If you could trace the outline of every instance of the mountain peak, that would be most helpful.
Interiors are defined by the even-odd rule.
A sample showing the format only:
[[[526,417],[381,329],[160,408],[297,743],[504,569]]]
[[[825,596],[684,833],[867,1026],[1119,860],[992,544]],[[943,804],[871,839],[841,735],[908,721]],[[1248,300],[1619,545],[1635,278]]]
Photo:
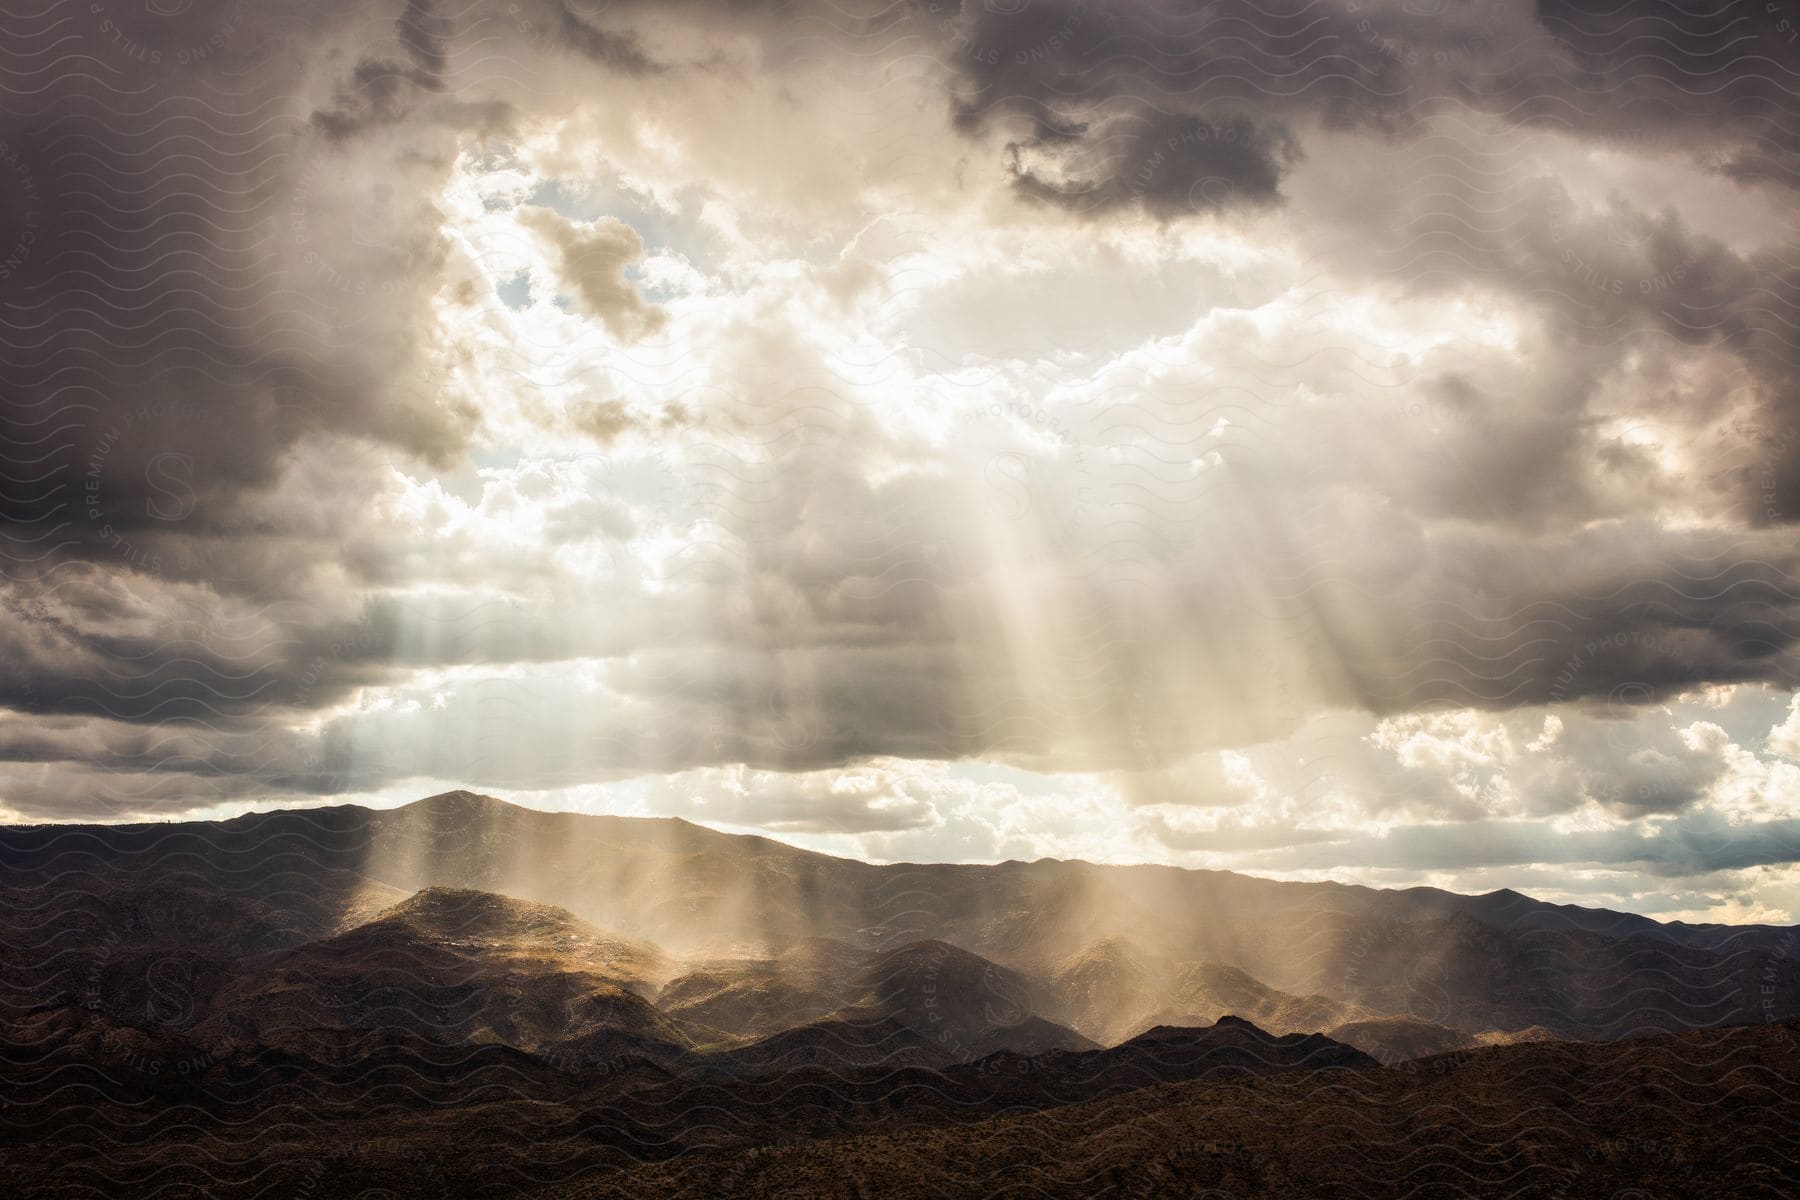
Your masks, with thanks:
[[[511,811],[520,811],[523,807],[492,796],[463,789],[456,789],[420,799],[402,807],[407,810],[420,810],[428,812],[443,812],[464,813],[470,810]]]
[[[1218,1017],[1214,1024],[1213,1028],[1221,1028],[1236,1029],[1253,1032],[1259,1034],[1265,1034],[1264,1030],[1251,1021],[1232,1014],[1226,1014]]]
[[[1228,1014],[1218,1017],[1212,1026],[1157,1025],[1129,1039],[1125,1045],[1140,1045],[1154,1043],[1199,1043],[1209,1041],[1214,1034],[1232,1032],[1249,1035],[1261,1040],[1272,1040],[1273,1036],[1254,1023],[1243,1018]]]

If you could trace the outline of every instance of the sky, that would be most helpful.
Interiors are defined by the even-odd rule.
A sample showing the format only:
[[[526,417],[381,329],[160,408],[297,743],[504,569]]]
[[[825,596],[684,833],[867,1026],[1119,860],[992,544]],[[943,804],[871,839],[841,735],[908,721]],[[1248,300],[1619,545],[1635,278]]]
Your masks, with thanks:
[[[1800,921],[1800,204],[1800,15],[1761,0],[1274,0],[915,0],[44,1],[0,55],[0,821],[151,820],[478,790],[540,808],[674,816],[876,861],[1080,858],[1541,896],[1699,921]]]

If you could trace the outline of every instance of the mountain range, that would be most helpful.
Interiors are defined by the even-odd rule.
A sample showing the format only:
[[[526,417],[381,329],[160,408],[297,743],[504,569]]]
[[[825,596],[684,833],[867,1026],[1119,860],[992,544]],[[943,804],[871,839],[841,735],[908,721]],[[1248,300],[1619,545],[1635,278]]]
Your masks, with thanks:
[[[457,791],[390,811],[344,806],[165,824],[21,826],[0,830],[0,1044],[8,1094],[2,1155],[43,1195],[139,1194],[165,1186],[230,1195],[456,1177],[433,1194],[787,1194],[756,1186],[809,1188],[821,1146],[914,1170],[869,1169],[870,1193],[965,1194],[969,1178],[1042,1151],[1042,1138],[1091,1149],[1099,1176],[1045,1174],[1039,1191],[1075,1195],[1086,1184],[1184,1196],[1174,1178],[1212,1179],[1220,1194],[1274,1195],[1276,1173],[1323,1186],[1297,1159],[1275,1173],[1181,1142],[1117,1163],[1116,1140],[1231,1096],[1238,1147],[1274,1136],[1302,1102],[1421,1113],[1443,1077],[1478,1079],[1501,1127],[1532,1126],[1534,1073],[1550,1062],[1557,1087],[1658,1054],[1732,1104],[1731,1055],[1755,1073],[1790,1064],[1800,993],[1792,928],[1683,924],[1492,894],[1278,882],[1219,872],[1047,860],[980,865],[866,864],[672,820],[540,812]],[[313,1163],[294,1139],[306,1129],[377,1147]],[[1382,1134],[1395,1147],[1419,1138],[1418,1120]],[[544,1162],[520,1153],[520,1138],[560,1148]],[[1698,1112],[1664,1113],[1668,1127],[1688,1129]]]

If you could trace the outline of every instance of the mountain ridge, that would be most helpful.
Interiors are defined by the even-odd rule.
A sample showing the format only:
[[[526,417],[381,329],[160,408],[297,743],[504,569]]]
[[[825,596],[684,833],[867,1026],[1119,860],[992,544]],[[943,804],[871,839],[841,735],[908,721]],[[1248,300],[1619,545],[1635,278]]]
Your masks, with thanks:
[[[344,805],[254,813],[216,822],[0,827],[0,884],[14,899],[51,904],[61,920],[101,943],[90,963],[63,971],[57,995],[161,973],[217,982],[224,965],[200,942],[144,966],[134,946],[114,945],[120,913],[140,909],[134,889],[180,884],[205,902],[202,925],[281,929],[242,949],[263,950],[341,929],[387,897],[488,893],[558,909],[622,944],[641,943],[669,959],[671,974],[633,980],[650,989],[688,975],[677,994],[702,1041],[765,1036],[844,1007],[817,966],[782,957],[791,947],[840,945],[853,959],[929,940],[972,954],[1045,990],[1025,1008],[1100,1045],[1157,1022],[1206,1020],[1241,1011],[1293,1032],[1317,1032],[1346,1022],[1404,1018],[1448,1030],[1443,1039],[1499,1038],[1536,1026],[1562,1037],[1601,1038],[1800,1015],[1800,957],[1791,953],[1794,930],[1775,926],[1663,927],[1636,915],[1552,906],[1504,889],[1483,895],[1279,881],[1229,872],[1046,859],[1028,864],[870,864],[670,818],[544,812],[461,789],[388,810]],[[30,929],[6,935],[17,965],[0,972],[7,994],[42,997],[50,944]]]
[[[1490,917],[1494,908],[1523,903],[1533,908],[1626,922],[1637,932],[1672,932],[1800,931],[1800,924],[1701,922],[1666,920],[1621,910],[1543,900],[1508,886],[1481,893],[1463,893],[1424,884],[1392,888],[1334,880],[1283,880],[1237,871],[1152,862],[1098,863],[1088,859],[1047,856],[1029,860],[1009,859],[989,863],[900,860],[876,862],[795,845],[770,835],[723,830],[676,815],[655,816],[542,809],[466,789],[455,789],[386,808],[352,803],[273,808],[216,818],[201,817],[127,822],[84,821],[0,824],[0,835],[47,830],[104,830],[121,832],[203,826],[246,827],[264,817],[359,814],[368,819],[399,813],[465,816],[456,809],[472,807],[514,819],[565,818],[634,825],[642,828],[675,827],[734,842],[753,843],[788,853],[866,869],[910,869],[977,870],[1055,866],[1111,872],[1173,872],[1185,877],[1225,879],[1295,889],[1423,899],[1479,908]],[[8,848],[0,840],[0,853]]]

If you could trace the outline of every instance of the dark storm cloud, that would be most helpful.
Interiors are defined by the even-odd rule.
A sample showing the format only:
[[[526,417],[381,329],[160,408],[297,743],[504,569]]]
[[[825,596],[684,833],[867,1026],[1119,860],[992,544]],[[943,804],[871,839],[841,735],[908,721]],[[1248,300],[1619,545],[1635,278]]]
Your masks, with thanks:
[[[1693,143],[1713,150],[1718,168],[1740,176],[1761,175],[1794,187],[1800,177],[1779,169],[1770,154],[1792,153],[1793,136],[1783,115],[1800,83],[1800,63],[1791,10],[1766,0],[1711,0],[1674,9],[1651,0],[1538,0],[1536,22],[1554,42],[1557,53],[1514,64],[1498,78],[1501,86],[1488,102],[1505,104],[1522,119],[1573,123],[1588,135],[1630,138],[1642,145]]]
[[[448,42],[454,31],[452,22],[438,13],[430,0],[407,0],[403,13],[396,23],[399,40],[417,67],[433,81],[433,90],[441,90],[443,74],[447,65]]]
[[[570,0],[539,0],[540,6],[548,11],[547,23],[555,32],[552,36],[589,59],[613,69],[634,73],[645,73],[662,69],[662,65],[655,62],[642,50],[636,37],[629,33],[599,27],[571,7]]]
[[[1490,708],[1596,699],[1624,706],[1661,702],[1704,683],[1765,681],[1791,685],[1800,666],[1792,650],[1800,631],[1800,559],[1790,552],[1777,561],[1742,560],[1710,539],[1671,537],[1641,526],[1634,545],[1608,530],[1576,535],[1544,546],[1437,546],[1454,576],[1427,574],[1409,606],[1384,609],[1390,624],[1374,655],[1353,672],[1360,703],[1376,712],[1392,712],[1430,704],[1468,704]],[[1323,620],[1334,629],[1341,615],[1322,605]]]
[[[1462,231],[1458,245],[1477,268],[1474,278],[1506,282],[1559,328],[1572,364],[1584,368],[1569,381],[1591,389],[1604,381],[1608,369],[1655,337],[1690,357],[1712,347],[1731,357],[1736,369],[1721,372],[1711,395],[1671,401],[1651,394],[1640,401],[1642,416],[1703,428],[1738,394],[1751,399],[1758,414],[1741,454],[1747,465],[1715,483],[1691,481],[1686,490],[1722,485],[1735,495],[1735,506],[1756,525],[1781,524],[1800,516],[1800,450],[1790,432],[1800,426],[1800,399],[1792,383],[1800,369],[1800,353],[1791,332],[1800,321],[1800,285],[1792,266],[1800,240],[1789,235],[1779,248],[1741,254],[1692,227],[1674,207],[1646,211],[1619,194],[1602,212],[1576,215],[1565,195],[1553,190],[1517,196],[1509,225],[1491,231],[1486,245]],[[1532,478],[1578,443],[1564,420],[1541,420],[1535,438],[1510,442],[1522,455],[1508,474],[1516,490],[1530,482],[1539,501],[1568,484],[1571,472],[1550,480]],[[1585,396],[1562,396],[1563,417],[1580,422],[1590,407]],[[1462,490],[1463,503],[1497,495],[1496,487]],[[1395,247],[1393,257],[1418,254],[1417,240]],[[1532,501],[1513,507],[1527,512]]]
[[[492,28],[512,56],[537,54],[516,25],[480,8],[452,15],[428,0],[371,10],[333,3],[305,7],[203,0],[169,16],[64,6],[9,41],[8,111],[0,125],[0,244],[6,291],[0,372],[0,520],[15,582],[71,558],[173,580],[198,580],[272,600],[288,597],[318,556],[337,552],[343,531],[320,530],[303,511],[277,517],[258,506],[310,438],[338,439],[333,460],[383,470],[379,448],[442,464],[459,455],[477,418],[418,372],[443,251],[430,195],[441,185],[462,137],[502,131],[509,104],[490,87],[446,95],[452,43],[472,22]],[[73,37],[90,57],[68,57]],[[348,515],[322,496],[333,520]]]
[[[1279,200],[1279,184],[1286,163],[1297,154],[1296,141],[1284,127],[1271,123],[1259,128],[1243,117],[1203,119],[1191,116],[1159,115],[1121,119],[1117,133],[1094,131],[1093,144],[1106,149],[1094,155],[1069,150],[1059,154],[1059,166],[1070,178],[1052,183],[1027,164],[1031,151],[1045,147],[1044,141],[1013,145],[1011,171],[1021,196],[1096,216],[1112,209],[1136,206],[1155,217],[1172,218],[1204,211],[1264,206]]]
[[[96,57],[94,69],[153,99],[128,105],[46,63],[36,74],[41,88],[19,88],[0,139],[21,149],[22,164],[44,202],[30,215],[32,254],[9,278],[0,383],[7,396],[0,439],[9,447],[0,491],[14,576],[52,569],[60,558],[83,553],[124,568],[142,552],[135,534],[194,518],[203,502],[266,485],[302,417],[280,401],[299,394],[307,363],[277,332],[292,314],[266,302],[266,229],[252,195],[271,178],[272,133],[287,124],[280,88],[295,78],[280,61],[269,63],[266,89],[243,96],[245,119],[211,129],[206,97],[169,85],[172,63]],[[24,240],[26,229],[0,229],[0,240]],[[217,12],[204,4],[188,14],[198,23]]]
[[[345,139],[376,125],[391,125],[403,119],[409,111],[409,101],[414,90],[437,92],[443,89],[443,83],[431,69],[384,59],[364,59],[356,65],[347,84],[341,89],[332,108],[313,113],[312,122],[328,136],[335,139]]]
[[[441,457],[460,444],[469,416],[381,386],[387,373],[408,355],[419,272],[390,284],[379,308],[362,280],[330,278],[329,265],[302,245],[310,239],[327,248],[342,230],[310,227],[297,163],[311,147],[296,100],[306,91],[304,55],[291,54],[280,10],[237,4],[218,55],[186,63],[105,52],[108,39],[97,36],[95,77],[51,62],[38,67],[38,88],[17,85],[3,135],[42,202],[0,232],[0,240],[29,240],[32,252],[9,276],[5,329],[6,443],[14,448],[0,498],[9,526],[41,530],[44,557],[16,556],[45,568],[78,545],[84,557],[130,569],[152,541],[190,532],[207,536],[231,530],[237,498],[267,490],[300,440],[324,432],[392,444],[409,453]],[[157,46],[205,44],[226,10],[202,3],[159,25]],[[425,11],[415,5],[389,27],[430,70],[442,63]],[[342,12],[309,7],[310,34],[321,46],[331,40]],[[369,318],[355,346],[334,331],[360,307]]]
[[[1043,0],[1026,5],[920,4],[919,26],[938,43],[952,78],[953,121],[963,130],[1023,129],[1012,145],[1058,167],[1056,180],[1029,164],[1014,169],[1021,193],[1091,214],[1137,206],[1163,219],[1278,199],[1280,181],[1311,137],[1359,126],[1403,137],[1425,132],[1448,101],[1516,122],[1657,153],[1706,151],[1714,168],[1741,180],[1795,185],[1796,139],[1783,115],[1800,87],[1800,59],[1788,20],[1772,5],[1721,0],[1673,13],[1653,0],[1619,4],[1604,0],[1492,3],[1481,0],[1373,0],[1283,4],[1230,0],[1195,6]]]
[[[0,691],[0,703],[37,713],[99,716],[126,722],[223,721],[305,710],[341,699],[349,687],[381,679],[396,655],[393,612],[377,609],[339,616],[315,609],[304,624],[283,620],[276,612],[236,609],[203,588],[132,577],[89,564],[71,564],[51,590],[7,585],[0,593],[0,608],[6,618],[0,638],[10,668]]]
[[[1436,88],[1525,129],[1559,131],[1620,154],[1691,163],[1749,186],[1789,190],[1800,184],[1800,149],[1792,119],[1800,93],[1800,45],[1793,14],[1785,5],[1718,0],[1672,9],[1653,0],[1541,0],[1527,28],[1508,22],[1501,6],[1466,5],[1491,31],[1438,63],[1432,53],[1405,59],[1412,100],[1428,100]],[[1800,284],[1793,269],[1800,228],[1781,231],[1779,248],[1740,257],[1688,227],[1675,210],[1623,204],[1597,222],[1576,222],[1551,205],[1547,224],[1540,215],[1531,238],[1544,251],[1519,280],[1522,288],[1596,341],[1617,343],[1621,320],[1644,319],[1680,342],[1722,344],[1743,360],[1761,397],[1762,419],[1750,435],[1764,444],[1738,485],[1742,508],[1755,523],[1784,523],[1800,517],[1800,450],[1789,433],[1800,424],[1793,379],[1800,365],[1792,332],[1800,318]],[[1470,192],[1482,200],[1481,155],[1451,152],[1451,175],[1463,160]],[[1363,6],[1368,19],[1388,29],[1389,8]],[[1423,15],[1399,18],[1415,31],[1432,23]],[[1417,264],[1417,243],[1402,250]],[[1404,45],[1425,45],[1408,32]]]
[[[1318,15],[1247,4],[1238,12],[1212,5],[1187,11],[1152,4],[1103,5],[1063,0],[1019,6],[928,6],[920,20],[940,44],[952,77],[953,121],[971,135],[997,128],[1023,131],[1010,145],[1012,175],[1021,195],[1090,215],[1136,208],[1162,219],[1275,202],[1283,175],[1300,150],[1287,120],[1298,113],[1330,111],[1354,94],[1365,104],[1379,105],[1388,64],[1319,30]],[[1286,88],[1291,78],[1312,92],[1302,102]]]
[[[406,62],[386,57],[361,57],[336,88],[331,106],[312,112],[311,124],[328,138],[342,142],[373,128],[399,124],[415,111],[422,96],[441,95],[446,89],[445,77],[455,26],[454,20],[439,14],[428,0],[408,0],[402,15],[394,24],[394,34],[406,55]],[[454,126],[483,128],[491,133],[503,129],[512,111],[504,101],[487,100],[465,103],[439,101],[431,110],[432,120]]]
[[[413,133],[406,163],[383,173],[394,201],[380,256],[357,247],[330,195],[341,181],[318,159],[322,142],[354,155],[361,133],[404,119],[415,93],[441,96],[448,51],[447,21],[418,0],[373,22],[350,5],[308,5],[302,20],[284,6],[200,1],[171,16],[82,4],[51,6],[44,21],[20,23],[0,59],[9,72],[6,115],[0,118],[0,240],[14,250],[4,261],[6,303],[0,325],[0,607],[0,705],[62,723],[56,746],[8,730],[6,754],[17,761],[84,759],[122,771],[139,751],[139,724],[213,742],[206,771],[259,777],[268,764],[240,741],[281,736],[266,725],[342,699],[350,688],[392,675],[393,629],[363,618],[332,576],[367,515],[361,502],[390,452],[441,463],[460,454],[473,415],[415,383],[424,286],[437,267],[430,209],[412,200],[448,162],[443,143]],[[437,125],[479,125],[493,114],[440,99]],[[349,61],[332,51],[353,29],[362,45],[390,49]],[[311,96],[335,90],[341,106],[312,112]]]

